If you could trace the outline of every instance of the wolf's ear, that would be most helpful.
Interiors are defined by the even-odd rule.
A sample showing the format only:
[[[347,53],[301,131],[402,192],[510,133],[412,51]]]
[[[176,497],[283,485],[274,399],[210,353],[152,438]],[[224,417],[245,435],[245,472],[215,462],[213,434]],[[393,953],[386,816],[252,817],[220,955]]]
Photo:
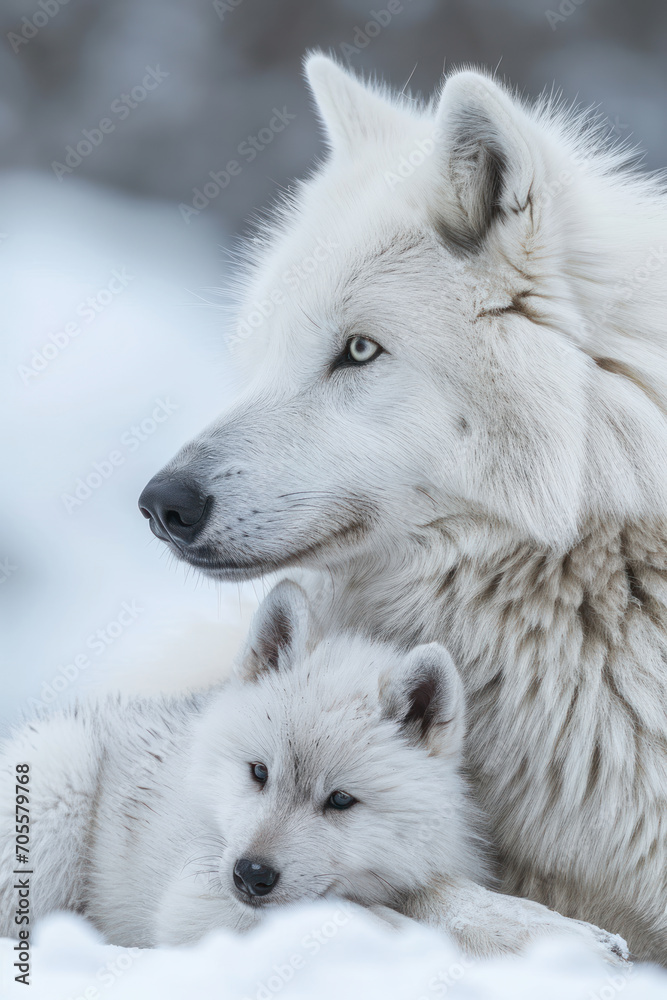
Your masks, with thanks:
[[[444,239],[456,253],[467,254],[476,252],[495,223],[501,220],[523,215],[532,225],[533,195],[541,179],[541,165],[532,123],[520,104],[490,79],[480,74],[467,71],[454,75],[445,84],[436,113],[436,146],[445,180],[437,227]]]
[[[252,621],[246,647],[240,658],[236,673],[245,679],[251,680],[268,671],[289,668],[304,651],[309,629],[310,612],[306,594],[297,584],[289,580],[283,580],[273,588],[261,604]]]
[[[398,722],[401,730],[411,742],[427,747],[430,754],[454,756],[460,752],[465,728],[465,702],[462,682],[450,655],[444,647],[436,643],[417,647],[406,655],[402,663],[383,674],[379,682],[379,695],[383,716],[394,719]]]
[[[316,102],[330,145],[334,152],[342,152],[352,157],[361,156],[367,141],[390,136],[394,130],[398,136],[406,116],[376,89],[368,86],[333,60],[318,51],[307,56],[304,65],[306,77]]]

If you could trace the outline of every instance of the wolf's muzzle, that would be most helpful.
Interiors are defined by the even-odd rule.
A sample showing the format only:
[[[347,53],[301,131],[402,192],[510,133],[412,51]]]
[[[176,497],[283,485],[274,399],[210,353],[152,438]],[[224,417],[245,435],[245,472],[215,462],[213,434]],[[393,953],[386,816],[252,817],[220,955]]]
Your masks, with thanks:
[[[142,513],[150,522],[151,531],[161,540],[174,542],[179,548],[193,544],[205,526],[213,504],[213,497],[205,495],[194,480],[182,477],[177,474],[158,473],[146,486],[139,499],[139,507]]]

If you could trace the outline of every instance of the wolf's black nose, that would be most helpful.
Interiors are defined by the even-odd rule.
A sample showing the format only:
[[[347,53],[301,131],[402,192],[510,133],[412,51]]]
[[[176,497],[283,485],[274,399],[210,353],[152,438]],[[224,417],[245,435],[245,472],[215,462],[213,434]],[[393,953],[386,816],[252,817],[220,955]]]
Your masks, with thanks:
[[[139,499],[139,507],[143,515],[150,520],[150,527],[155,535],[165,541],[171,540],[181,544],[190,545],[206,524],[212,505],[212,497],[207,497],[192,479],[181,477],[177,474],[158,473],[146,486]]]
[[[233,877],[236,888],[240,891],[252,896],[264,896],[271,892],[279,880],[279,873],[269,866],[260,861],[243,858],[237,861],[234,867]]]

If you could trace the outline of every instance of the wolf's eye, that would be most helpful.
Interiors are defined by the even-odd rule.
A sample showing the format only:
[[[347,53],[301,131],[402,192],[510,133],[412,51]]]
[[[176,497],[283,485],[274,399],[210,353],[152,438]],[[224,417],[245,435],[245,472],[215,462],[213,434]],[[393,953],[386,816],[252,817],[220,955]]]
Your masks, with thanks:
[[[340,810],[348,809],[358,801],[355,798],[344,791],[338,790],[332,793],[327,801],[327,805],[335,809]]]
[[[358,367],[366,364],[376,359],[380,354],[384,353],[384,348],[373,340],[362,336],[355,336],[348,339],[343,351],[333,362],[330,371],[347,367]]]
[[[381,346],[375,342],[362,336],[356,336],[349,339],[346,345],[347,357],[348,363],[359,364],[364,364],[375,359],[383,350]]]
[[[251,773],[254,779],[259,783],[263,785],[266,781],[268,777],[268,769],[263,763],[255,762],[257,763],[250,763]]]

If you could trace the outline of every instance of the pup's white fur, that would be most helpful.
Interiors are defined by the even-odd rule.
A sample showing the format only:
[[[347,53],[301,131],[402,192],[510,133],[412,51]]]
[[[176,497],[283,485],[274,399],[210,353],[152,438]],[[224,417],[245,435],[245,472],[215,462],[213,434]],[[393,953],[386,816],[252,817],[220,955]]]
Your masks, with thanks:
[[[370,908],[392,924],[412,915],[446,929],[471,953],[483,955],[514,949],[547,930],[576,933],[612,961],[624,956],[624,943],[588,924],[569,920],[534,903],[516,901],[479,887],[472,914],[465,884],[487,878],[481,819],[459,771],[464,731],[463,687],[447,651],[435,643],[405,653],[358,637],[339,635],[312,645],[309,607],[303,590],[286,580],[270,594],[256,616],[238,676],[221,690],[179,699],[108,700],[26,724],[6,747],[0,762],[2,789],[0,832],[0,936],[17,932],[14,788],[17,763],[29,763],[30,864],[33,920],[55,909],[72,909],[87,915],[114,944],[143,946],[192,942],[214,927],[250,928],[267,907],[332,894]],[[233,869],[239,858],[270,865],[280,875],[271,893],[249,900],[234,884]],[[462,898],[456,921],[443,915],[439,895],[445,890]],[[343,789],[358,801],[341,811],[327,806],[330,794]],[[261,762],[269,770],[265,785],[253,779],[251,766]]]
[[[667,962],[667,409],[665,196],[660,182],[631,172],[590,123],[544,101],[531,109],[485,75],[466,71],[450,76],[433,106],[423,107],[356,80],[322,55],[308,60],[307,72],[331,145],[330,159],[284,204],[276,226],[251,244],[253,263],[240,307],[239,340],[256,373],[247,395],[235,410],[189,444],[167,468],[194,476],[215,504],[205,531],[181,556],[221,579],[248,577],[293,564],[316,570],[305,582],[325,624],[364,629],[403,645],[436,640],[447,644],[463,674],[470,705],[469,763],[501,849],[506,889],[621,932],[638,954]],[[381,344],[385,352],[363,367],[333,368],[350,337],[361,334]]]

